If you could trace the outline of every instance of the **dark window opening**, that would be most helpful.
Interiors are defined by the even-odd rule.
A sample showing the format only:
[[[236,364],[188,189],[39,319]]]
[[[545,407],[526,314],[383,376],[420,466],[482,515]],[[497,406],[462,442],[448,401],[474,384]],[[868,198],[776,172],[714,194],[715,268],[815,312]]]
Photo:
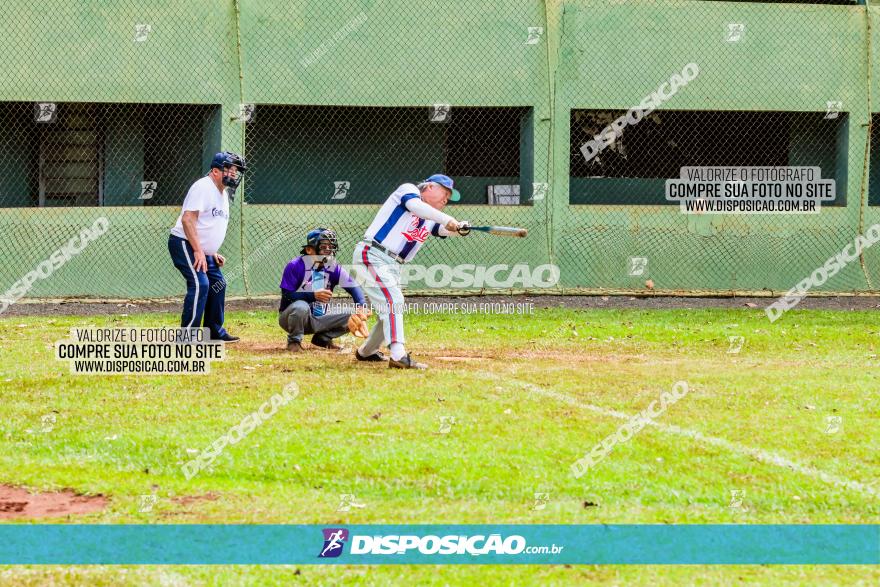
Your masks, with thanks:
[[[50,113],[56,117],[52,124],[40,124],[38,135],[39,152],[38,167],[39,180],[37,198],[39,206],[97,206],[101,200],[100,187],[101,142],[94,104],[68,104],[59,111]],[[50,107],[43,106],[42,116],[48,116]]]
[[[33,103],[0,103],[0,172],[7,181],[0,183],[0,207],[42,206],[135,206],[176,205],[181,203],[190,185],[207,171],[211,155],[220,148],[220,106],[167,104]]]
[[[446,170],[450,176],[520,176],[521,120],[524,114],[523,109],[507,108],[456,108],[448,125],[446,136]]]
[[[880,114],[874,112],[871,116],[870,133],[869,181],[868,186],[868,202],[869,206],[880,206]]]
[[[572,110],[570,120],[570,204],[668,204],[664,197],[664,180],[679,177],[681,166],[819,166],[823,178],[837,180],[837,198],[832,205],[845,205],[848,118],[845,112],[670,111],[655,111],[636,124],[627,124],[613,143],[597,149],[591,139],[627,111],[589,110]]]
[[[456,107],[435,109],[427,107],[378,107],[258,105],[246,133],[246,148],[250,169],[246,184],[246,199],[250,203],[307,204],[379,204],[401,183],[416,183],[435,173],[444,173],[453,177],[462,196],[461,204],[485,204],[491,187],[500,185],[532,188],[531,109],[520,107]]]

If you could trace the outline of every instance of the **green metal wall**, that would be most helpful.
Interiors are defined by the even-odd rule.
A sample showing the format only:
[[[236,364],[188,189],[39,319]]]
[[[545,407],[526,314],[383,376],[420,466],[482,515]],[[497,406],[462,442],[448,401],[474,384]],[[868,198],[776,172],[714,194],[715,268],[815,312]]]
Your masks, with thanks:
[[[524,207],[451,206],[455,216],[478,223],[521,225],[531,229],[528,240],[491,240],[474,247],[474,237],[428,244],[418,258],[421,263],[558,263],[564,288],[643,289],[644,276],[630,278],[625,269],[628,258],[645,255],[658,290],[786,290],[809,274],[866,227],[880,220],[877,207],[868,206],[869,121],[880,91],[871,65],[878,62],[879,7],[798,4],[651,0],[441,0],[433,2],[394,0],[335,0],[309,3],[274,0],[138,0],[95,3],[55,0],[39,3],[9,0],[0,23],[0,49],[5,59],[0,101],[147,103],[220,105],[194,146],[213,136],[226,149],[244,151],[246,126],[232,119],[242,102],[274,106],[286,104],[421,107],[440,102],[460,106],[501,106],[531,108],[533,155],[529,181],[549,183],[549,196]],[[846,206],[824,208],[818,216],[685,216],[671,206],[570,205],[568,168],[570,109],[627,109],[690,61],[699,62],[701,75],[662,107],[671,110],[765,110],[823,112],[826,100],[842,100],[846,113]],[[102,208],[0,208],[0,290],[6,288],[100,215],[111,220],[108,234],[31,290],[30,296],[146,297],[180,295],[183,283],[168,259],[165,238],[180,209],[174,206],[106,206]],[[318,224],[333,225],[341,235],[344,261],[376,211],[376,205],[301,205],[248,203],[236,198],[225,245],[231,294],[275,293],[284,262],[298,252],[305,231]],[[873,291],[880,282],[880,251],[868,250],[862,264],[851,264],[825,286],[828,291]],[[737,44],[723,43],[724,28],[731,22],[747,22],[747,35]],[[21,173],[0,185],[9,198],[25,189]],[[131,42],[136,23],[151,23],[149,42]],[[525,44],[527,27],[544,27],[540,44]],[[0,153],[27,148],[27,141],[0,142]],[[292,148],[301,148],[298,137],[286,137]],[[124,177],[115,183],[127,195]]]
[[[568,147],[568,121],[560,114],[577,107],[613,108],[638,103],[645,94],[691,61],[699,63],[701,75],[662,106],[671,110],[745,110],[824,111],[828,99],[842,100],[849,117],[847,192],[850,196],[846,208],[823,208],[820,215],[684,215],[672,206],[566,206],[567,198],[554,199],[554,221],[562,233],[556,252],[565,285],[598,284],[607,287],[640,288],[648,275],[658,284],[686,290],[788,290],[859,234],[865,205],[864,166],[869,120],[867,11],[862,7],[786,4],[706,2],[585,2],[565,5],[562,21],[563,37],[557,79],[556,153]],[[861,266],[852,263],[825,286],[828,290],[850,291],[870,288]],[[648,256],[650,274],[634,277],[621,270],[629,256]],[[744,40],[734,44],[722,42],[727,23],[746,23]],[[555,186],[567,182],[567,167],[560,165],[554,167]]]

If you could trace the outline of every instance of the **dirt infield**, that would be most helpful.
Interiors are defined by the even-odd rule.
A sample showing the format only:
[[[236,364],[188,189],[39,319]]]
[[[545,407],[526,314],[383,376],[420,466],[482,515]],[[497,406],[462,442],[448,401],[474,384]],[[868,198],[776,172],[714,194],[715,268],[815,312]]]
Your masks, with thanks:
[[[28,519],[54,517],[61,517],[70,515],[94,513],[102,510],[107,506],[108,500],[103,495],[89,496],[81,495],[69,490],[57,492],[37,493],[31,493],[22,488],[6,485],[0,485],[0,519]]]
[[[532,309],[561,308],[585,309],[653,309],[750,308],[761,311],[776,299],[768,297],[692,297],[655,295],[625,295],[561,295],[511,295],[408,297],[406,301],[416,308],[429,309],[424,305],[451,304],[533,304]],[[0,317],[70,315],[120,315],[150,313],[179,313],[181,300],[142,300],[120,301],[70,300],[27,300],[11,305]],[[804,298],[796,308],[801,309],[818,309],[848,311],[880,309],[880,296],[828,296]],[[278,298],[229,299],[226,305],[226,311],[277,311]],[[348,300],[348,296],[343,294],[333,299]]]

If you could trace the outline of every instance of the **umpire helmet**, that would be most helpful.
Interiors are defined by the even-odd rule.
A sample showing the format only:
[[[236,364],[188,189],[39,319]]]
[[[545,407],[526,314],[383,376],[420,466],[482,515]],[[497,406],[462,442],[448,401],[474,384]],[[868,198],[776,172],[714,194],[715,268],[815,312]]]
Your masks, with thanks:
[[[322,227],[318,227],[310,231],[307,235],[306,244],[300,254],[306,254],[305,246],[313,247],[316,255],[320,255],[319,246],[321,241],[329,241],[331,249],[330,256],[335,256],[338,250],[338,243],[337,236],[334,230]]]
[[[238,172],[235,178],[224,175],[222,181],[224,185],[230,188],[233,193],[241,181],[243,172],[247,170],[247,165],[245,159],[241,156],[233,152],[223,151],[215,154],[211,163],[211,169],[216,168],[223,171],[233,166],[237,168]]]

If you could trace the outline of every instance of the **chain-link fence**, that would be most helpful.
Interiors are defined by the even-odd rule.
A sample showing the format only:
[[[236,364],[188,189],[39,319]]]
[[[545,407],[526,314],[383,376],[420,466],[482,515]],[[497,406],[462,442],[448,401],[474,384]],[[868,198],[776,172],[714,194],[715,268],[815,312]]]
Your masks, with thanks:
[[[855,2],[744,2],[628,0],[443,0],[427,3],[392,0],[341,0],[293,4],[279,0],[127,1],[89,5],[71,0],[50,0],[36,5],[14,0],[0,23],[0,48],[6,58],[0,97],[0,230],[0,286],[4,291],[102,217],[108,229],[29,286],[27,296],[145,297],[179,295],[183,287],[164,247],[189,185],[206,172],[214,151],[243,152],[251,167],[232,206],[224,252],[230,295],[276,293],[284,263],[297,254],[309,229],[328,225],[338,232],[344,263],[382,203],[397,186],[442,172],[453,177],[464,198],[446,211],[473,224],[522,226],[530,230],[525,240],[479,235],[428,243],[416,259],[421,265],[559,266],[561,280],[551,291],[585,289],[677,291],[787,291],[878,220],[880,180],[872,123],[878,9]],[[812,167],[836,185],[836,198],[818,210],[752,214],[686,208],[667,197],[667,180],[683,177],[683,168]],[[818,288],[827,291],[868,291],[877,288],[880,252],[869,249]]]
[[[569,113],[569,198],[560,223],[563,231],[558,253],[565,285],[600,283],[607,287],[642,289],[648,280],[658,289],[705,290],[788,290],[862,233],[870,214],[865,205],[864,165],[869,107],[867,13],[864,7],[780,3],[662,2],[623,3],[585,2],[564,11],[565,42],[580,58],[561,61],[559,78],[572,81],[558,84],[558,111]],[[821,169],[821,177],[836,180],[836,200],[822,204],[820,213],[746,214],[683,213],[676,202],[665,201],[665,180],[680,177],[682,167],[813,166]],[[632,115],[610,145],[589,145],[590,139],[627,112],[620,107],[644,104],[645,99],[658,107],[640,120]],[[855,261],[826,282],[825,289],[840,291],[866,290],[870,286],[860,263]]]

